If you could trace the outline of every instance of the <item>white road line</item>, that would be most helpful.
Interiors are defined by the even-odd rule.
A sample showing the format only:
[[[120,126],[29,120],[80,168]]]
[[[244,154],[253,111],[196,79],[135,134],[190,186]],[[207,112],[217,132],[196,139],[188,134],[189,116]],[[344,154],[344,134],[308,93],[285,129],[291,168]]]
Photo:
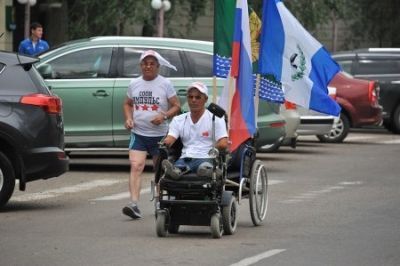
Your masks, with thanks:
[[[344,182],[340,182],[339,185],[360,185],[364,182],[360,181],[342,181]]]
[[[286,182],[283,180],[268,180],[268,185],[273,185],[280,184]]]
[[[400,144],[400,139],[394,139],[392,140],[380,141],[376,143],[383,144]]]
[[[330,186],[320,190],[307,192],[301,194],[296,196],[292,196],[285,200],[281,201],[280,202],[280,203],[289,204],[300,203],[304,201],[311,200],[313,200],[318,197],[323,195],[324,194],[330,193],[335,190],[340,190],[348,188],[349,186],[356,185],[361,185],[363,181],[343,181],[334,186]]]
[[[129,192],[121,192],[123,193],[119,193],[101,197],[92,199],[88,200],[90,201],[109,201],[125,199],[129,198]],[[269,180],[268,183],[268,185],[275,185],[286,182],[282,180]],[[151,192],[151,188],[144,188],[146,189],[142,189],[140,194],[144,194],[149,193]]]
[[[12,201],[22,202],[26,201],[30,201],[46,199],[60,196],[64,194],[71,193],[75,193],[89,190],[100,187],[109,186],[118,183],[123,182],[119,180],[95,180],[93,181],[87,182],[72,186],[64,187],[56,189],[44,191],[36,193],[25,194],[11,198]]]
[[[377,138],[374,136],[349,136],[347,137],[346,137],[345,141],[355,141],[366,140],[370,139],[372,140]]]
[[[129,192],[121,192],[123,193],[119,193],[107,196],[97,198],[89,200],[92,201],[104,201],[119,200],[127,198],[129,198]],[[146,189],[142,189],[140,194],[145,194],[150,192],[151,190],[151,188],[144,188]]]
[[[229,265],[232,266],[246,266],[251,265],[258,262],[259,261],[269,257],[273,256],[282,252],[286,250],[284,249],[273,249],[257,255],[250,257],[244,259],[236,263]]]

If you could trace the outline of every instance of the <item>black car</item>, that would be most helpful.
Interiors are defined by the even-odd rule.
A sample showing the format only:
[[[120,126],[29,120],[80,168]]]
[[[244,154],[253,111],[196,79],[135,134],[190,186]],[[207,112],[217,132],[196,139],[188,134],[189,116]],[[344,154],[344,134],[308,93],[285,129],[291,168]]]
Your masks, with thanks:
[[[6,204],[10,198],[14,190],[16,180],[19,179],[19,189],[24,190],[27,182],[59,176],[68,170],[68,158],[64,151],[64,135],[61,100],[50,92],[39,74],[33,65],[38,59],[0,51],[0,207]]]
[[[380,97],[379,102],[383,109],[383,123],[386,128],[394,133],[400,134],[400,48],[370,48],[368,49],[362,49],[337,53],[333,57],[342,67],[344,71],[349,73],[358,78],[378,81],[380,86]]]

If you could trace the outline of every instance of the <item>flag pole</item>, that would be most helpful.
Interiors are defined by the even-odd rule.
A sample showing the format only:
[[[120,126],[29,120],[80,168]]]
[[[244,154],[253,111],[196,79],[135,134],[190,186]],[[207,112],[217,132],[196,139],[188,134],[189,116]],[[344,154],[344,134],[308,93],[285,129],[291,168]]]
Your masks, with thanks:
[[[255,124],[257,125],[258,116],[259,104],[259,93],[260,81],[261,77],[260,74],[257,74],[256,76],[256,80],[255,93],[254,98],[255,116]]]
[[[229,72],[229,79],[228,92],[229,90],[228,97],[228,110],[227,114],[228,126],[228,135],[230,131],[231,117],[231,111],[232,105],[233,93],[234,89],[233,88],[234,84],[234,80],[235,80],[232,76],[231,77]]]
[[[214,103],[218,102],[216,101],[217,97],[217,87],[216,76],[213,76],[213,86],[212,101]]]

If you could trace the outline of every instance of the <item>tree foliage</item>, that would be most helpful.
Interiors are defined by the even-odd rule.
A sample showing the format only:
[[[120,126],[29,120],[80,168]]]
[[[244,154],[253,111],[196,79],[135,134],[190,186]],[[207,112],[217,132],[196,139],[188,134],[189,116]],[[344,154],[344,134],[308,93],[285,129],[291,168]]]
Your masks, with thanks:
[[[348,37],[349,46],[358,47],[362,47],[366,44],[369,45],[373,45],[381,47],[400,47],[400,37],[399,33],[400,25],[400,1],[396,0],[382,0],[378,1],[372,0],[351,0],[353,1],[348,1],[347,18],[352,34]]]
[[[67,2],[69,23],[69,38],[72,39],[104,35],[125,35],[125,28],[128,25],[143,25],[155,27],[156,21],[156,11],[151,8],[151,0],[63,0]],[[167,36],[183,35],[196,25],[197,18],[203,14],[207,5],[211,0],[200,1],[182,0],[170,0],[172,9],[165,13],[165,31]],[[180,24],[186,31],[183,32],[169,29],[170,21],[175,20],[180,22]],[[135,35],[141,35],[140,31]],[[185,19],[175,19],[182,17]]]

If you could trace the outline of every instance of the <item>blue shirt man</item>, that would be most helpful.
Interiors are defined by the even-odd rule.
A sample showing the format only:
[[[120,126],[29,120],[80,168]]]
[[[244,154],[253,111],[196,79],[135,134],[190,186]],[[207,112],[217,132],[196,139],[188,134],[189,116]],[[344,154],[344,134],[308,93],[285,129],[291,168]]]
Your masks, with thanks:
[[[43,34],[43,29],[42,25],[36,22],[35,22],[31,24],[30,28],[31,34],[30,38],[28,38],[22,41],[19,46],[18,53],[31,56],[35,56],[49,49],[49,46],[47,42],[41,39]]]

